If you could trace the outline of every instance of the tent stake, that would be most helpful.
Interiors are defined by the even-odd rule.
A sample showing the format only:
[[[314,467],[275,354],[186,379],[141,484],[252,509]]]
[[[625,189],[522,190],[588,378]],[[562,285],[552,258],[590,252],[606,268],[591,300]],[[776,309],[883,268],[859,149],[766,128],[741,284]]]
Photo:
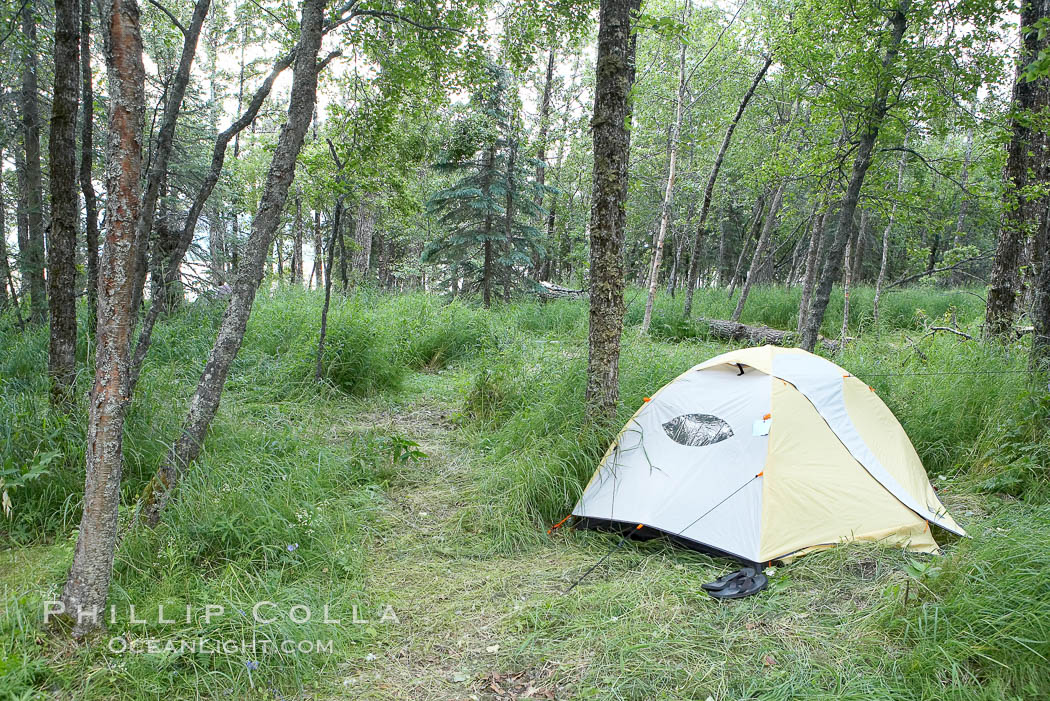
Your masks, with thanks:
[[[590,574],[608,558],[614,551],[622,546],[626,542],[627,536],[625,535],[604,555],[582,575],[565,591],[563,595],[567,595]],[[635,529],[635,531],[640,530],[643,526],[643,524],[638,524]]]

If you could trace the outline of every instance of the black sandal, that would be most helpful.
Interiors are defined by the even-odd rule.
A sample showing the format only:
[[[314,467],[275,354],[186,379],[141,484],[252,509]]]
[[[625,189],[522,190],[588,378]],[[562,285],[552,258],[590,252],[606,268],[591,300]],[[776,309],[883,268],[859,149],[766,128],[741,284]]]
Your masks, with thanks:
[[[729,581],[726,586],[718,590],[708,590],[709,595],[717,599],[732,599],[741,598],[753,595],[765,589],[768,584],[768,578],[762,573],[751,575],[742,575],[734,578]]]
[[[730,573],[712,582],[701,584],[702,589],[709,592],[720,591],[726,588],[730,582],[741,576],[752,577],[757,573],[754,567],[744,567],[741,569]]]

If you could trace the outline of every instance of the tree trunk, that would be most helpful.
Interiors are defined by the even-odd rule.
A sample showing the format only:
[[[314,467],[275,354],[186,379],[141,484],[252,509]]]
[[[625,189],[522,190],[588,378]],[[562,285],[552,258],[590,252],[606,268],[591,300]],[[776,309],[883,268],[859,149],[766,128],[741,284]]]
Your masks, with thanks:
[[[936,268],[937,256],[939,252],[940,240],[940,234],[935,232],[930,249],[930,253],[928,258],[926,271],[927,275],[932,275]]]
[[[315,381],[321,383],[323,376],[323,367],[324,348],[327,332],[327,323],[331,297],[331,274],[334,263],[334,256],[336,244],[336,238],[340,228],[340,223],[343,207],[343,197],[338,197],[333,214],[332,231],[328,246],[328,254],[325,279],[325,294],[321,318],[315,370]]]
[[[733,119],[728,126],[711,171],[705,188],[686,282],[686,295],[683,314],[686,318],[690,317],[692,311],[693,293],[699,279],[701,250],[702,241],[706,230],[706,223],[711,203],[714,185],[726,153],[731,142],[734,131],[755,92],[762,81],[772,62],[772,55],[766,59],[740,103]]]
[[[846,343],[849,319],[850,303],[850,296],[852,280],[852,262],[851,258],[854,241],[848,241],[844,255],[843,269],[844,273],[843,286],[843,314],[840,338],[843,345]],[[866,212],[862,212],[862,219],[866,216]]]
[[[546,265],[546,274],[542,276],[544,280],[550,280],[556,277],[562,279],[561,271],[565,268],[565,248],[568,244],[568,235],[564,240],[556,242],[557,210],[559,195],[555,194],[551,198],[546,221],[547,239],[550,250],[557,249],[560,258],[552,261],[550,255],[547,256]],[[569,140],[565,134],[558,141],[558,150],[556,158],[556,172],[560,181],[562,177],[566,142]],[[575,90],[579,69],[580,57],[577,51],[569,83],[569,91]],[[563,129],[568,119],[568,114],[572,99],[570,96],[567,101],[561,124]],[[570,207],[573,192],[568,199]]]
[[[227,242],[227,271],[232,274],[236,272],[238,265],[238,255],[240,244],[240,220],[241,208],[240,193],[234,188],[231,199],[232,208],[231,229],[231,235]],[[244,97],[245,75],[246,62],[245,53],[247,42],[247,23],[242,21],[240,26],[239,43],[239,62],[237,104],[237,112],[241,111]],[[233,137],[233,154],[235,161],[239,158],[240,150],[239,130]],[[254,131],[254,120],[252,123]]]
[[[303,246],[302,215],[301,196],[297,195],[295,201],[295,218],[293,226],[293,246],[292,269],[292,280],[293,284],[303,285]]]
[[[886,47],[871,107],[864,113],[861,134],[848,185],[841,204],[838,227],[818,285],[815,291],[802,335],[802,347],[810,352],[814,349],[835,282],[839,277],[845,246],[852,234],[854,216],[865,177],[872,161],[873,152],[880,128],[888,110],[888,98],[893,82],[891,73],[897,58],[907,22],[907,13],[910,8],[910,0],[902,0],[893,11],[888,20],[890,31],[889,41]]]
[[[738,322],[742,314],[748,296],[758,274],[760,267],[764,261],[765,252],[768,245],[777,220],[777,216],[782,203],[784,191],[788,181],[782,180],[774,194],[771,204],[760,234],[748,273],[735,309],[731,318],[733,322]]]
[[[726,226],[727,222],[723,219],[720,223],[719,230],[719,237],[717,257],[715,268],[715,275],[713,283],[713,287],[720,287],[724,279],[725,258],[726,250]],[[689,281],[687,279],[687,286]]]
[[[348,254],[345,237],[345,225],[343,221],[344,218],[341,211],[340,224],[337,230],[337,234],[339,247],[340,265],[340,277],[342,290],[344,294],[348,291],[349,285],[348,260]]]
[[[728,291],[728,298],[732,299],[737,286],[740,282],[740,278],[743,267],[743,262],[749,249],[751,240],[755,239],[759,236],[763,221],[763,217],[765,194],[764,191],[758,198],[754,207],[754,217],[751,222],[751,229],[742,243],[741,249],[730,281],[730,285]]]
[[[506,192],[504,210],[504,239],[502,243],[505,251],[509,249],[513,240],[513,227],[516,203],[514,197],[517,185],[515,178],[518,145],[516,139],[510,138],[508,145],[507,166],[505,184]],[[511,266],[504,266],[504,301],[509,303],[512,270]]]
[[[82,635],[99,625],[108,594],[116,543],[122,462],[123,417],[130,397],[129,376],[130,344],[134,308],[132,304],[135,268],[136,224],[140,202],[140,179],[142,164],[142,126],[144,114],[144,72],[138,7],[134,0],[104,0],[102,16],[109,98],[109,126],[107,143],[106,208],[106,239],[100,266],[99,307],[94,385],[91,392],[86,445],[86,476],[82,517],[72,565],[62,596],[66,614],[74,617],[74,635]]]
[[[164,112],[151,159],[151,164],[136,229],[138,258],[136,262],[135,296],[134,301],[136,310],[140,306],[147,272],[147,256],[151,231],[153,226],[162,182],[167,177],[168,165],[173,148],[176,124],[189,80],[201,30],[212,0],[197,0],[190,22],[184,30],[184,41],[178,67],[168,89]]]
[[[94,118],[94,98],[91,63],[91,0],[81,0],[80,55],[82,119],[81,126],[81,152],[79,170],[79,181],[85,204],[86,282],[88,306],[88,322],[90,333],[94,336],[97,326],[98,294],[98,258],[99,254],[98,207],[92,177],[94,150],[93,146]]]
[[[676,167],[682,118],[683,104],[687,87],[686,60],[686,42],[682,39],[679,58],[679,80],[676,98],[675,120],[672,127],[669,143],[669,155],[666,185],[661,210],[660,224],[653,255],[648,284],[648,292],[641,330],[641,334],[647,334],[650,326],[657,289],[665,239],[670,221],[676,174]],[[683,22],[687,21],[689,10],[689,0],[685,5]]]
[[[639,9],[641,0],[600,0],[595,99],[591,123],[593,139],[593,189],[590,219],[590,299],[586,403],[591,417],[604,423],[616,415],[619,395],[619,357],[625,310],[624,293],[625,282],[623,252],[625,238],[630,134],[628,124],[631,114],[630,93],[634,82],[636,36],[632,33],[631,18]]]
[[[37,89],[37,37],[34,0],[27,0],[22,7],[21,17],[24,46],[21,91],[22,128],[24,152],[24,198],[28,229],[27,247],[20,249],[20,258],[23,263],[23,278],[29,281],[30,299],[30,320],[35,323],[43,323],[46,319],[48,306],[44,273],[45,261],[45,242],[44,238],[42,180],[40,149],[40,119]]]
[[[801,334],[803,327],[808,316],[810,303],[818,269],[823,259],[826,225],[831,210],[829,206],[824,212],[817,215],[806,258],[802,292],[800,300],[796,330]]]
[[[860,225],[854,240],[850,255],[851,261],[851,279],[855,285],[859,284],[861,279],[864,253],[866,247],[865,243],[867,238],[869,220],[869,214],[867,210],[862,210],[860,217]]]
[[[0,176],[0,289],[0,311],[6,309],[8,305],[13,307],[20,326],[22,322],[19,307],[18,293],[13,278],[9,261],[6,235],[6,210],[3,195],[3,178]],[[0,149],[0,163],[4,162],[2,149]],[[10,298],[6,291],[10,289]]]
[[[274,152],[241,264],[236,274],[231,296],[214,344],[190,405],[180,436],[147,489],[148,496],[142,512],[148,524],[156,524],[182,471],[199,456],[207,429],[217,410],[227,375],[241,345],[255,295],[262,278],[270,245],[284,207],[300,150],[314,110],[319,69],[317,59],[322,37],[324,0],[306,0],[303,4],[300,36],[295,55],[291,92],[286,122],[282,129]]]
[[[555,53],[552,47],[548,53],[547,65],[540,106],[537,145],[536,183],[540,186],[537,203],[542,207],[544,199],[543,187],[546,183],[547,155],[550,121],[551,94],[553,87],[555,60]],[[545,250],[542,255],[537,253],[532,256],[534,273],[536,280],[545,280],[549,275],[550,261],[549,252]],[[541,212],[539,216],[539,222],[542,227],[545,215]]]
[[[555,53],[552,47],[549,51],[547,66],[539,116],[539,128],[537,154],[536,181],[542,188],[546,180],[546,151],[548,144],[548,139],[550,115],[551,95],[553,84],[555,61]],[[543,193],[541,188],[538,202],[542,207]]]
[[[10,299],[8,293],[8,281],[11,277],[9,271],[6,238],[6,214],[5,205],[3,197],[3,178],[0,176],[0,312],[6,311],[10,304]],[[2,145],[0,145],[0,164],[3,160]],[[12,286],[12,291],[17,299],[17,293]]]
[[[674,237],[675,243],[672,265],[669,275],[666,293],[673,298],[674,298],[677,287],[678,279],[678,273],[680,266],[685,237],[685,232],[680,232]]]
[[[314,259],[310,279],[310,281],[307,286],[312,287],[313,281],[316,277],[318,287],[324,286],[324,254],[319,211],[314,211]]]
[[[483,278],[482,282],[483,294],[483,305],[487,310],[491,305],[492,273],[493,259],[492,241],[489,237],[491,229],[491,219],[487,218],[485,226],[486,236],[483,246]]]
[[[283,252],[281,231],[279,227],[278,230],[275,234],[274,239],[274,247],[276,260],[278,280],[279,282],[283,281],[284,264],[283,259]]]
[[[375,196],[366,193],[362,196],[358,206],[355,225],[354,238],[356,244],[353,256],[353,270],[355,280],[359,282],[366,280],[370,268],[373,236],[375,228],[376,212],[372,203]]]
[[[394,277],[392,269],[392,265],[395,255],[395,240],[393,235],[385,237],[381,233],[378,238],[380,242],[380,251],[379,274],[381,285],[386,289],[393,289],[394,285]]]
[[[907,159],[907,151],[902,151],[898,167],[896,196],[891,207],[890,215],[882,239],[882,249],[879,274],[877,280],[873,303],[873,324],[877,333],[879,329],[879,312],[881,296],[885,283],[888,266],[888,254],[891,234],[895,221],[895,216],[899,198],[904,186],[904,178]],[[909,135],[905,134],[902,146],[906,148]]]
[[[1011,108],[1011,134],[1004,171],[1005,188],[1002,214],[990,287],[987,297],[985,332],[990,335],[1002,335],[1011,329],[1016,313],[1017,297],[1021,289],[1019,273],[1025,243],[1047,215],[1048,199],[1045,191],[1050,175],[1050,138],[1044,131],[1050,100],[1050,77],[1028,80],[1025,76],[1026,64],[1050,45],[1050,36],[1044,36],[1041,25],[1050,19],[1050,0],[1029,0],[1021,4],[1020,19],[1020,35],[1022,57],[1016,69]]]
[[[809,242],[812,242],[812,236],[814,228],[819,216],[818,209],[820,204],[817,204],[806,223],[806,229],[800,237],[793,248],[790,267],[784,282],[785,288],[789,289],[798,282],[799,268],[802,261],[801,253],[804,248],[808,251],[807,235],[809,238]]]
[[[493,258],[492,234],[493,224],[491,211],[485,216],[483,235],[483,264],[482,279],[483,305],[486,309],[490,308],[493,279]],[[485,170],[486,176],[483,183],[484,196],[491,198],[489,176],[494,168],[495,160],[495,145],[493,144],[488,150],[486,158]],[[382,279],[382,265],[380,265],[380,282]],[[382,250],[380,246],[380,253],[382,256]]]
[[[1035,239],[1035,254],[1041,261],[1035,281],[1035,298],[1032,312],[1033,332],[1031,351],[1031,368],[1042,373],[1050,372],[1050,234],[1046,217],[1037,231]]]
[[[52,405],[67,405],[72,398],[75,375],[75,357],[77,334],[76,305],[76,263],[79,198],[77,190],[76,142],[79,54],[79,0],[55,0],[54,59],[54,92],[52,104],[49,145],[51,212],[51,230],[47,249],[50,323],[49,354],[49,369]]]
[[[16,213],[16,233],[18,248],[17,262],[20,274],[21,289],[24,295],[27,288],[27,284],[30,279],[29,256],[31,247],[29,234],[28,213],[28,181],[25,163],[25,150],[23,144],[19,144],[14,150],[14,154],[17,190],[15,209]]]
[[[172,267],[171,258],[179,254],[180,234],[173,231],[170,213],[165,202],[168,189],[166,176],[161,185],[159,197],[161,201],[159,214],[156,218],[154,229],[151,273],[152,305],[156,306],[164,313],[170,313],[182,303],[182,290],[178,264]]]
[[[217,205],[214,209],[212,218],[208,222],[209,264],[212,284],[217,287],[225,283],[226,278],[225,261],[225,222],[221,216]]]
[[[760,345],[795,346],[799,341],[797,332],[775,329],[762,325],[747,325],[737,322],[705,318],[698,318],[697,322],[705,326],[707,335],[713,338],[726,341],[745,341],[752,345]],[[840,346],[838,342],[820,337],[819,342],[822,347],[833,352],[838,350]]]

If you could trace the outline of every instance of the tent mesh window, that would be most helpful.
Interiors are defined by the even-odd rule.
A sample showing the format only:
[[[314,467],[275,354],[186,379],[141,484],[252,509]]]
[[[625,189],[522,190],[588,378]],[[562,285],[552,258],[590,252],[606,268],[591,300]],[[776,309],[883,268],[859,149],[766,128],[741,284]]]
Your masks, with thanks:
[[[710,445],[727,439],[734,435],[730,426],[722,419],[716,416],[708,414],[685,414],[674,418],[663,424],[664,431],[671,439],[682,445],[698,447]]]

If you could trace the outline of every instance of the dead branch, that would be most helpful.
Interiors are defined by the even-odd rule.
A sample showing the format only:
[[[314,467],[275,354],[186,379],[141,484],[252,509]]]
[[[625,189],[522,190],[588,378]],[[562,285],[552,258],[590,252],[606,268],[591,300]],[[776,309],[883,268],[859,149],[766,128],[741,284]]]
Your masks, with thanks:
[[[973,336],[950,327],[944,326],[931,326],[923,337],[920,338],[920,342],[924,338],[934,335],[939,331],[949,332],[958,336],[966,340],[973,340]]]

